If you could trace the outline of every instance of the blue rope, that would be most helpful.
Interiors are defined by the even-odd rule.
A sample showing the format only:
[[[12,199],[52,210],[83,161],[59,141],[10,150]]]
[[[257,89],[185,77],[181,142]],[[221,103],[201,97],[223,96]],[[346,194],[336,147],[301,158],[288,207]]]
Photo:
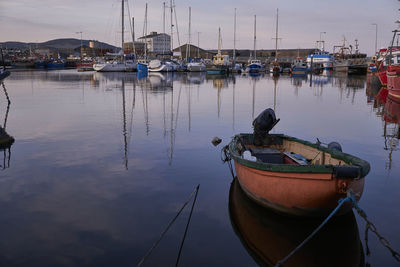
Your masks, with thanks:
[[[356,202],[353,195],[350,195],[345,198],[339,200],[339,204],[337,206],[329,215],[313,232],[301,243],[291,252],[284,258],[282,260],[278,261],[275,267],[279,267],[283,264],[292,256],[306,244],[322,227],[334,216],[344,203],[352,201]]]

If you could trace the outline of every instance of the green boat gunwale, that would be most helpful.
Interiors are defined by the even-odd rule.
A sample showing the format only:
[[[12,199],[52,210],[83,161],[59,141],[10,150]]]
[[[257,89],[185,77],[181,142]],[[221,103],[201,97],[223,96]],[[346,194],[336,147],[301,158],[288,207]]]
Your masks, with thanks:
[[[257,162],[244,159],[239,155],[235,149],[239,138],[250,141],[253,140],[253,134],[242,133],[235,136],[229,144],[229,150],[232,158],[239,163],[250,168],[266,171],[277,172],[302,173],[334,173],[334,169],[336,165],[327,164],[323,165],[322,164],[306,165],[288,165]],[[366,161],[352,155],[340,151],[334,150],[293,137],[282,134],[270,134],[270,136],[279,140],[287,139],[287,140],[296,142],[319,150],[320,151],[330,154],[334,158],[343,161],[348,164],[359,168],[360,178],[366,177],[370,170],[370,164]]]

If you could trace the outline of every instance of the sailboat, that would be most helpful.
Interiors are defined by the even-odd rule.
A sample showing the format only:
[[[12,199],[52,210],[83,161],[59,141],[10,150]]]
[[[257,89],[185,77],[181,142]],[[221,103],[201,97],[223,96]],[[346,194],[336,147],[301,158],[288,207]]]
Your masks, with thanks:
[[[155,59],[149,62],[148,67],[148,71],[151,72],[169,72],[174,71],[178,68],[176,63],[171,60],[169,61],[165,60]],[[174,9],[173,0],[170,0],[171,21],[171,50],[173,47],[173,22],[172,24],[173,19],[173,15]],[[165,26],[165,21],[163,18],[163,23]],[[164,7],[164,15],[165,13],[165,5]],[[165,18],[165,14],[163,17]]]
[[[282,70],[279,64],[277,55],[278,53],[278,48],[277,50],[278,42],[278,10],[277,8],[276,25],[276,35],[274,39],[275,39],[275,59],[273,63],[270,71],[274,74],[279,74]]]
[[[140,72],[147,72],[148,70],[147,53],[147,10],[148,6],[146,2],[145,10],[145,14],[144,29],[145,42],[144,49],[144,59],[138,61],[137,66],[137,71]]]
[[[257,59],[256,42],[256,15],[254,15],[254,52],[253,58],[249,60],[249,64],[246,68],[246,72],[253,73],[258,73],[264,70],[264,66],[262,65],[261,61]]]
[[[94,70],[100,72],[119,72],[132,71],[136,70],[136,63],[132,60],[126,61],[124,55],[124,1],[126,0],[121,0],[122,15],[121,24],[122,22],[121,28],[122,30],[121,49],[120,53],[116,55],[117,57],[110,61],[99,63],[94,64],[93,67]]]
[[[224,74],[228,73],[230,64],[229,61],[229,56],[227,55],[222,55],[221,52],[221,31],[219,27],[218,40],[218,51],[217,55],[213,56],[212,65],[210,65],[206,67],[207,74]]]
[[[206,70],[206,66],[204,62],[200,57],[199,50],[199,35],[198,37],[198,42],[197,57],[190,60],[187,65],[187,71],[192,72],[202,72]],[[189,6],[189,41],[186,50],[186,60],[189,61],[188,59],[190,58],[191,34],[191,9]]]

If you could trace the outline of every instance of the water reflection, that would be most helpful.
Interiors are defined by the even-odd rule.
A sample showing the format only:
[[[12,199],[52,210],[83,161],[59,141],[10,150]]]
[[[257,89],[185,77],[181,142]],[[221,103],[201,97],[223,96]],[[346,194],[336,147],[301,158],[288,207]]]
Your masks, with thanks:
[[[313,231],[323,220],[311,220],[286,217],[276,214],[256,204],[247,197],[240,187],[236,178],[231,185],[229,196],[229,212],[232,225],[236,234],[248,252],[259,265],[266,266],[274,266],[277,262],[285,257]],[[364,257],[363,248],[360,240],[357,223],[352,212],[348,214],[333,219],[315,236],[301,249],[286,262],[283,266],[364,266]]]
[[[375,88],[367,83],[366,95],[360,87],[365,78],[335,76],[327,73],[300,78],[283,75],[276,77],[266,74],[256,76],[242,75],[209,77],[204,73],[147,74],[143,73],[80,73],[70,70],[56,72],[15,72],[6,82],[12,103],[5,130],[19,139],[12,147],[12,167],[1,174],[0,203],[4,215],[1,221],[0,266],[3,259],[9,259],[9,266],[55,266],[67,262],[72,266],[128,265],[139,261],[169,221],[195,184],[201,183],[202,187],[182,260],[182,266],[250,266],[255,264],[231,228],[226,202],[229,188],[226,178],[230,175],[225,165],[220,164],[219,151],[210,144],[211,137],[220,136],[225,144],[235,133],[251,131],[252,118],[266,107],[274,107],[281,121],[276,129],[277,133],[285,133],[312,141],[316,137],[340,142],[346,151],[370,161],[372,175],[368,177],[362,206],[380,229],[384,226],[393,247],[398,248],[399,232],[395,224],[386,224],[397,220],[396,209],[399,205],[399,179],[380,179],[387,177],[399,178],[398,154],[398,104],[386,99],[387,89]],[[251,240],[255,246],[250,245],[254,258],[268,258],[273,263],[280,259],[311,231],[316,223],[293,222],[251,208],[237,197],[232,193],[230,204],[232,221],[246,245]],[[324,233],[292,261],[309,264],[311,254],[318,259],[318,252],[328,258],[320,265],[326,265],[346,257],[355,265],[362,260],[353,217],[326,228],[332,233]],[[178,225],[162,243],[150,266],[166,266],[170,259],[174,262],[184,226]],[[372,263],[377,266],[390,266],[392,260],[374,238],[370,238]],[[337,253],[337,259],[321,250],[320,246]],[[5,113],[7,102],[3,102],[0,115]],[[385,162],[392,169],[389,173],[385,168]],[[6,99],[1,91],[0,101]],[[338,237],[343,239],[337,246]]]
[[[388,156],[388,161],[385,167],[390,170],[392,167],[392,157],[393,151],[398,150],[399,141],[400,137],[400,103],[395,101],[389,97],[387,97],[385,106],[385,110],[383,118],[384,120],[384,134],[383,132],[384,140],[384,149],[389,151]]]
[[[400,103],[392,98],[388,97],[388,89],[385,87],[381,87],[379,82],[378,77],[373,74],[369,74],[367,78],[366,93],[367,97],[367,102],[372,105],[373,111],[375,112],[376,116],[381,118],[383,123],[384,150],[388,152],[388,157],[385,166],[386,169],[391,170],[393,166],[392,165],[393,162],[392,157],[394,151],[398,150],[400,135]]]
[[[5,97],[6,97],[7,103],[4,119],[2,126],[0,126],[0,152],[3,156],[3,160],[1,162],[0,168],[3,170],[10,167],[11,155],[11,147],[14,142],[14,138],[7,133],[6,130],[8,115],[10,108],[10,106],[11,102],[7,91],[4,83],[2,82],[1,81],[1,85],[3,89]]]

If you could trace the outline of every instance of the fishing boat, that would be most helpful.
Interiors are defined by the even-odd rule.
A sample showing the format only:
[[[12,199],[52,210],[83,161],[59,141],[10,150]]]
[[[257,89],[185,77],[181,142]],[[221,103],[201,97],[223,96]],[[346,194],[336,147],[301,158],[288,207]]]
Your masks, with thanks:
[[[396,100],[396,101],[400,101],[400,65],[389,65],[386,72],[387,78],[387,82],[388,96]]]
[[[229,56],[227,55],[222,55],[221,52],[221,31],[219,27],[218,42],[218,50],[217,54],[213,57],[212,63],[211,65],[207,65],[206,68],[207,74],[216,75],[227,74],[229,71],[229,66],[231,65],[229,60]]]
[[[324,218],[295,220],[287,216],[281,216],[258,205],[248,198],[241,188],[237,179],[234,179],[230,186],[229,197],[229,215],[233,230],[250,256],[254,259],[258,266],[277,266],[277,263],[285,257],[308,236],[312,233]],[[318,236],[309,240],[306,245],[291,257],[283,266],[287,267],[294,266],[305,266],[309,267],[326,266],[338,266],[345,267],[364,266],[365,258],[356,219],[353,212],[350,212],[343,216],[337,216],[331,219],[330,223],[325,226],[318,232]],[[329,249],[326,248],[329,243]]]
[[[49,70],[54,69],[61,69],[65,68],[65,61],[61,59],[57,58],[59,59],[50,59],[50,60],[45,62],[45,68]]]
[[[251,73],[258,73],[264,71],[265,69],[260,60],[255,59],[251,59],[253,60],[250,60],[249,65],[247,65],[246,70],[246,72]]]
[[[400,101],[400,63],[398,58],[396,56],[396,60],[394,60],[393,51],[393,46],[394,40],[398,33],[398,30],[395,30],[394,33],[392,40],[392,44],[390,48],[389,49],[389,54],[387,57],[389,61],[389,64],[386,69],[386,74],[388,93],[388,97],[393,99],[397,101]]]
[[[257,134],[238,134],[233,138],[228,147],[231,158],[234,160],[236,172],[240,186],[249,197],[261,205],[272,210],[289,215],[318,217],[328,215],[337,205],[339,199],[344,198],[349,190],[353,191],[357,201],[361,198],[363,190],[365,177],[370,169],[369,163],[352,155],[341,152],[340,145],[334,142],[325,147],[319,142],[315,144],[296,138],[280,134],[267,134],[261,140]],[[341,215],[352,209],[351,203],[345,203],[340,210]]]
[[[335,46],[333,48],[339,47],[339,52],[335,53],[334,51],[335,58],[334,65],[334,70],[337,72],[345,72],[349,74],[364,74],[367,72],[368,66],[366,54],[360,53],[358,47],[359,47],[357,38],[355,41],[355,49],[354,54],[352,50],[352,46],[346,47],[346,40],[344,37],[342,46]]]
[[[187,65],[187,70],[190,72],[202,72],[206,70],[206,66],[204,62],[201,58],[193,58]]]
[[[295,58],[293,62],[291,67],[291,71],[292,75],[305,75],[307,72],[307,65],[302,58],[298,57],[296,58]]]

